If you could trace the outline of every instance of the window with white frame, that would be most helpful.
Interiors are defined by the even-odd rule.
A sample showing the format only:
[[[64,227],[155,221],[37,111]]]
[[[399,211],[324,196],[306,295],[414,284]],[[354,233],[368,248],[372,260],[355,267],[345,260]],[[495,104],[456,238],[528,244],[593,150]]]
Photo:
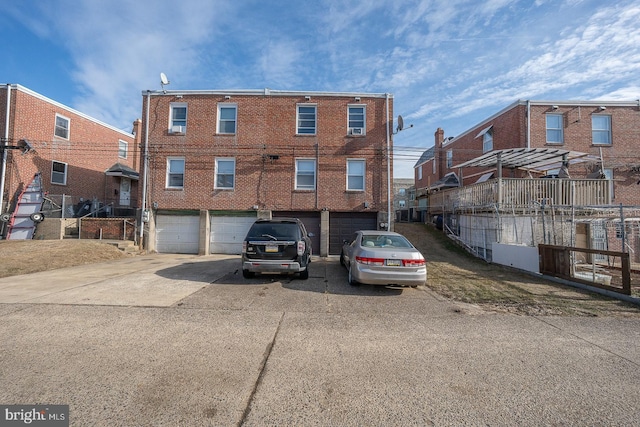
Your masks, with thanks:
[[[546,142],[550,144],[564,144],[563,137],[563,115],[559,114],[546,114]]]
[[[228,104],[218,104],[218,122],[217,133],[222,134],[236,134],[237,110],[237,105],[233,104]]]
[[[297,134],[314,135],[316,134],[316,115],[317,107],[314,105],[305,104],[297,105]]]
[[[418,169],[417,173],[418,177],[418,180],[421,180],[423,177],[422,165],[421,165],[416,169]]]
[[[53,184],[66,185],[67,181],[67,175],[68,167],[67,163],[55,161],[52,161],[51,183]]]
[[[598,114],[599,115],[592,115],[592,138],[593,144],[602,145],[608,145],[612,144],[611,133],[611,116]]]
[[[171,157],[167,159],[167,166],[166,187],[173,189],[180,189],[184,188],[185,158]]]
[[[483,134],[483,153],[485,153],[493,150],[493,130],[492,128],[488,130]]]
[[[436,163],[435,159],[432,159],[432,174],[436,175]]]
[[[234,189],[235,179],[235,158],[218,158],[215,162],[215,189]]]
[[[348,159],[347,162],[347,190],[354,191],[363,191],[365,183],[365,160],[357,159]]]
[[[187,115],[187,103],[170,103],[170,125],[169,129],[171,133],[186,133]]]
[[[400,200],[398,201],[398,205],[400,208],[404,208],[406,205],[406,201],[404,200]]]
[[[315,190],[316,182],[316,164],[315,160],[311,159],[296,159],[295,167],[296,171],[295,180],[295,189],[300,190]]]
[[[366,106],[362,105],[349,105],[348,108],[348,135],[365,135],[366,131]]]
[[[118,157],[121,158],[126,159],[128,154],[128,143],[125,141],[119,140],[118,151]]]
[[[55,136],[66,139],[69,139],[70,119],[60,115],[56,114],[55,121],[55,128],[54,132]]]
[[[453,165],[453,151],[454,150],[450,149],[446,151],[446,164],[447,168],[451,168]]]

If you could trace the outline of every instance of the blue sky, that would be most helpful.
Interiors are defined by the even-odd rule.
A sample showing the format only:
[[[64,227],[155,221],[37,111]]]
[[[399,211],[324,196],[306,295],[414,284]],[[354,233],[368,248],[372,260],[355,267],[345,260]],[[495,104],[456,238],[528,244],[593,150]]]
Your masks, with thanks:
[[[395,178],[413,178],[413,166],[422,152],[433,145],[436,128],[443,127],[446,136],[458,135],[518,99],[549,100],[635,100],[640,98],[640,0],[561,0],[429,0],[422,1],[270,0],[156,0],[149,2],[134,0],[4,0],[0,23],[0,38],[3,42],[0,82],[16,83],[122,129],[130,130],[132,121],[141,116],[142,90],[160,89],[160,71],[168,75],[171,89],[261,89],[393,93],[394,116],[402,115],[407,129],[395,135]]]

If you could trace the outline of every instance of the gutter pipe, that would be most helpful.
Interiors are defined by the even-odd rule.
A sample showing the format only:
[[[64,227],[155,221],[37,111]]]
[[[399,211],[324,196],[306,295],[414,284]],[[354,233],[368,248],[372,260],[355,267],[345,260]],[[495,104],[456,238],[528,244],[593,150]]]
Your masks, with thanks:
[[[391,169],[391,155],[390,146],[391,142],[390,129],[390,121],[389,104],[390,94],[386,92],[386,112],[387,132],[386,136],[387,154],[387,205],[388,210],[387,227],[387,231],[391,231],[391,175],[390,177]]]
[[[147,189],[148,169],[148,146],[149,124],[150,96],[151,91],[147,89],[146,115],[145,122],[145,136],[143,154],[143,164],[142,203],[140,235],[140,242],[144,242],[147,248],[149,243],[144,241],[144,223],[146,208]]]
[[[7,90],[6,101],[6,110],[5,127],[4,138],[2,142],[3,149],[1,154],[0,179],[0,215],[3,211],[4,199],[5,182],[6,178],[7,156],[7,150],[3,148],[8,145],[10,118],[11,84],[6,85]]]

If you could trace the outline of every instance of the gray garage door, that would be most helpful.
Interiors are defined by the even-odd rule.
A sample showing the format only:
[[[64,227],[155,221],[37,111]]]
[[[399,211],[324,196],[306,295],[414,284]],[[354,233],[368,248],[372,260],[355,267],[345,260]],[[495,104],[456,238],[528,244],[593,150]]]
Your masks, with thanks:
[[[199,251],[199,238],[200,216],[164,215],[159,214],[156,219],[156,248],[159,253],[176,253],[197,254]]]
[[[377,213],[330,212],[329,217],[329,254],[334,255],[340,254],[344,240],[350,238],[355,231],[364,229],[369,230],[373,230],[377,229]]]
[[[278,212],[272,212],[272,217],[276,218],[279,217],[286,217],[297,218],[301,220],[308,232],[315,235],[311,237],[312,245],[312,255],[320,255],[320,234],[321,230],[320,225],[320,213],[318,212],[283,211]]]

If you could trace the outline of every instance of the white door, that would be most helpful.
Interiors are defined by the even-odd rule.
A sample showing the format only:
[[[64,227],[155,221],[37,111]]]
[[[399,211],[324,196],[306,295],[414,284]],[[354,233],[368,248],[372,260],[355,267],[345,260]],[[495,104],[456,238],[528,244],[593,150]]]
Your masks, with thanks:
[[[156,221],[156,248],[159,253],[176,253],[197,254],[199,251],[199,240],[200,216],[186,216],[158,215]]]
[[[122,177],[121,178],[119,196],[120,196],[119,205],[122,206],[130,206],[131,188],[131,182],[130,178]]]
[[[242,249],[242,243],[249,229],[257,218],[253,217],[211,216],[210,223],[211,227],[210,244],[210,252],[221,254],[240,254]]]

